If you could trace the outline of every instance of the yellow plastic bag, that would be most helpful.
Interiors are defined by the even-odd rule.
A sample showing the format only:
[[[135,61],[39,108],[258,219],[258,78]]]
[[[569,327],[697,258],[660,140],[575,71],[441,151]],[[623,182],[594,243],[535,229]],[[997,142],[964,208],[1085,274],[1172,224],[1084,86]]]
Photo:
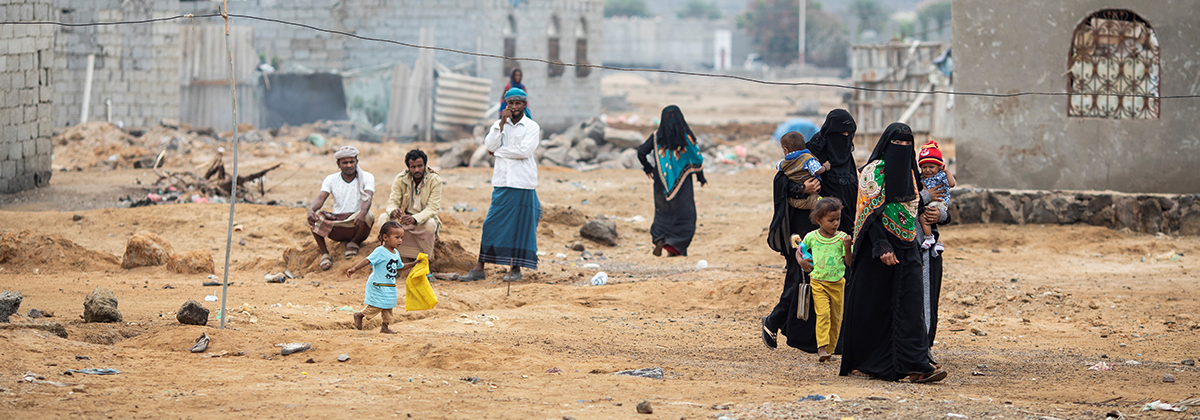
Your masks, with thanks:
[[[437,305],[438,300],[428,280],[429,268],[428,256],[424,253],[419,253],[415,265],[410,271],[406,280],[406,292],[405,311],[411,311],[432,309]]]

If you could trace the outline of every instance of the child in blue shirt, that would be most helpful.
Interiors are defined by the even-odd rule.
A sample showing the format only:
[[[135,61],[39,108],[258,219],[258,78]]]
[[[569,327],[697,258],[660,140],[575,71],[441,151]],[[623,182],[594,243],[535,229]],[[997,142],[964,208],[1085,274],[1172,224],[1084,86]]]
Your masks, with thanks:
[[[937,209],[944,214],[948,211],[948,206],[950,199],[950,189],[956,186],[956,182],[952,174],[946,171],[942,153],[938,144],[932,140],[921,146],[918,156],[918,164],[925,189],[932,191],[937,189],[945,194],[941,199],[936,199],[928,205]],[[932,247],[938,252],[944,251],[944,247],[932,233],[932,227],[926,223],[924,217],[918,217],[919,221],[923,230],[925,240],[920,246],[925,249]]]
[[[366,282],[364,302],[367,306],[364,310],[353,315],[356,329],[363,330],[363,322],[372,318],[377,314],[382,314],[382,324],[380,333],[395,334],[388,326],[392,321],[392,310],[396,305],[397,298],[396,285],[396,280],[399,270],[404,267],[398,252],[398,246],[401,244],[404,232],[400,224],[394,221],[388,221],[381,226],[379,236],[380,245],[368,256],[347,270],[346,274],[349,279],[354,272],[370,263],[372,271]]]
[[[791,181],[803,185],[806,180],[813,178],[820,180],[820,175],[829,169],[830,165],[828,162],[822,164],[807,150],[804,135],[798,132],[792,131],[781,136],[780,142],[785,154],[784,158],[778,163],[777,169],[785,173]],[[803,210],[810,210],[814,208],[816,201],[821,198],[815,193],[805,198],[799,199],[788,198],[789,205],[795,208]]]

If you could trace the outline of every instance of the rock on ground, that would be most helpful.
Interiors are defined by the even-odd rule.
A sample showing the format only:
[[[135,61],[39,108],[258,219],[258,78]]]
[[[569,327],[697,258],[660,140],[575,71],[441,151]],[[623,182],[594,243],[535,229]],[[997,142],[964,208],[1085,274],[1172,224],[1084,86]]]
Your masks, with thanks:
[[[617,246],[617,236],[616,225],[614,221],[606,219],[594,219],[584,224],[580,230],[581,237],[609,246]]]
[[[23,299],[21,292],[17,291],[3,291],[0,295],[0,322],[7,323],[10,315],[17,313],[18,310]]]
[[[167,264],[168,269],[181,274],[214,274],[214,262],[210,253],[203,250],[195,250],[184,253],[170,254]]]
[[[119,303],[112,291],[103,287],[98,287],[85,297],[83,318],[85,322],[103,322],[107,323],[116,322],[121,322],[123,318],[117,307]]]
[[[68,339],[68,334],[64,327],[60,324],[55,322],[29,322],[27,323],[16,323],[0,325],[0,330],[30,329],[43,331],[54,334],[64,339]]]
[[[159,266],[167,263],[173,250],[170,244],[157,235],[147,231],[140,231],[132,236],[129,241],[122,262],[122,268],[129,269],[146,266]]]
[[[210,311],[197,301],[189,299],[179,309],[176,315],[177,321],[182,324],[195,325],[206,325],[208,320]]]

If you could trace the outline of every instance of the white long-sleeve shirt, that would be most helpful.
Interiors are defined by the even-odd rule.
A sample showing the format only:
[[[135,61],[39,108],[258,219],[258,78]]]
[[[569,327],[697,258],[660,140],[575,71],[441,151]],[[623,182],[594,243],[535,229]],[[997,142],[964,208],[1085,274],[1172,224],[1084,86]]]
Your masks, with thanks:
[[[485,139],[485,147],[495,155],[492,183],[493,187],[506,187],[524,189],[537,189],[537,164],[534,154],[540,140],[540,126],[527,115],[515,124],[507,121],[501,133],[500,126],[500,120],[494,121]]]

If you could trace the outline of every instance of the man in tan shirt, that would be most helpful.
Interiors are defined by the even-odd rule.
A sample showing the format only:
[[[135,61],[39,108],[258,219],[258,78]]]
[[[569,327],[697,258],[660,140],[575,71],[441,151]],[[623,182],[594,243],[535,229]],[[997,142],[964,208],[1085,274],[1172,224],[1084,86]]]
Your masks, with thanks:
[[[424,152],[416,148],[407,153],[405,159],[407,170],[397,175],[394,180],[384,214],[380,216],[377,225],[390,221],[397,221],[405,230],[405,237],[399,248],[400,255],[407,260],[415,259],[418,253],[425,253],[432,261],[434,245],[441,226],[439,215],[442,192],[442,181],[438,173],[427,167],[428,158]]]

